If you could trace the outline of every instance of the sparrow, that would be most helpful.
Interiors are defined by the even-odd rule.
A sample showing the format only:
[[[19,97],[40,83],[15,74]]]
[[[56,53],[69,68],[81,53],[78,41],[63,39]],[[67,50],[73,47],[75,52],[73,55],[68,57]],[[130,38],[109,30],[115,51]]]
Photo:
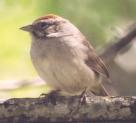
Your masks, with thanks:
[[[32,41],[31,43],[31,47],[30,54],[32,62],[35,68],[39,75],[47,84],[49,86],[54,90],[59,90],[62,95],[68,95],[72,96],[75,95],[79,95],[85,90],[89,93],[99,96],[116,95],[116,92],[112,86],[112,83],[110,82],[109,73],[106,67],[106,66],[102,60],[96,53],[93,47],[92,46],[85,37],[76,26],[72,24],[69,20],[65,19],[62,17],[53,14],[49,14],[47,15],[39,18],[35,20],[32,24],[21,27],[21,29],[30,33]]]

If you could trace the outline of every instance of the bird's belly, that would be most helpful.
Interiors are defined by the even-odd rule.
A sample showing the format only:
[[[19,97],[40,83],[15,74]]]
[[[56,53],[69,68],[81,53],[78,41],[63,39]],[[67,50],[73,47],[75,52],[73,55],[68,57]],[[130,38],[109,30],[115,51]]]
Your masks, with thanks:
[[[77,61],[79,62],[77,62],[74,60],[69,61],[57,60],[48,60],[47,59],[40,61],[40,64],[36,63],[36,65],[34,62],[34,65],[36,68],[40,76],[45,80],[48,85],[55,89],[58,89],[62,91],[62,93],[65,93],[69,95],[74,95],[79,94],[87,88],[90,88],[96,85],[95,79],[93,71],[90,69],[83,63],[78,60]],[[38,60],[37,61],[38,63]]]

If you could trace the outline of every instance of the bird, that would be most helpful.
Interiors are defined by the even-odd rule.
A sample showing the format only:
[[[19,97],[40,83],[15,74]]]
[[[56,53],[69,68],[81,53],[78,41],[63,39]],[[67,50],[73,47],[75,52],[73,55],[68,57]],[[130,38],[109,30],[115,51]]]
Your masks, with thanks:
[[[86,91],[86,93],[91,93],[97,96],[109,96],[116,95],[116,92],[112,85],[110,81],[110,76],[106,66],[101,58],[97,54],[95,50],[91,44],[75,25],[70,22],[69,20],[57,15],[50,14],[40,17],[32,22],[31,24],[19,28],[30,33],[31,39],[31,45],[30,54],[32,62],[35,68],[39,75],[53,91],[59,91],[61,95],[66,95],[71,96],[78,95],[82,94],[82,92]],[[104,82],[101,81],[104,80]]]

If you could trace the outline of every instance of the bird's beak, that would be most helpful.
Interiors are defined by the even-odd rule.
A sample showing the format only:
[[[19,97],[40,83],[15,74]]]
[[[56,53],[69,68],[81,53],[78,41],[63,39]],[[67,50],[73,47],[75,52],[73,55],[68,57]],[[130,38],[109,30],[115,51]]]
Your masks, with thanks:
[[[31,25],[27,25],[20,28],[20,29],[24,31],[31,32],[33,31],[33,26]]]

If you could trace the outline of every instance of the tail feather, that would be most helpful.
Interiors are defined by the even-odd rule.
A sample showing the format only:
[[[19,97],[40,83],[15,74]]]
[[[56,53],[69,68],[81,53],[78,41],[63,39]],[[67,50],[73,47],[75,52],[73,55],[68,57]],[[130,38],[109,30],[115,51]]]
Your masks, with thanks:
[[[99,96],[118,96],[118,94],[116,90],[114,88],[112,84],[111,80],[104,78],[102,80],[101,78],[100,84],[94,88],[88,91],[87,93],[88,97],[89,95],[92,96],[92,95]]]
[[[118,93],[114,88],[112,84],[111,80],[107,79],[109,80],[102,80],[101,85],[102,88],[105,92],[107,96],[118,96],[119,94]]]

